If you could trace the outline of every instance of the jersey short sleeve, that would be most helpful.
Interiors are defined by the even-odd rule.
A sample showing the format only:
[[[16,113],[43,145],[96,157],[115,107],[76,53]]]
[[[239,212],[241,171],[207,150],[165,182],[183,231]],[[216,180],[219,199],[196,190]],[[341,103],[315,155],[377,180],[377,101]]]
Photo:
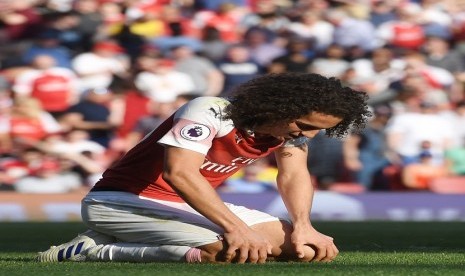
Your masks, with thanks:
[[[192,150],[206,155],[212,144],[213,138],[225,135],[233,129],[232,121],[227,120],[223,120],[224,113],[223,109],[228,103],[226,99],[215,97],[200,97],[191,101],[179,109],[175,114],[172,128],[158,141],[158,143]]]

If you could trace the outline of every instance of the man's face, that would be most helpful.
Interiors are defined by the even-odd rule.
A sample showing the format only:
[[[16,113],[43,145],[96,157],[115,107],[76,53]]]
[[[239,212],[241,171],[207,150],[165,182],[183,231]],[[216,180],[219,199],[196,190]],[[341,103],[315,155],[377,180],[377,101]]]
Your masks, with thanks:
[[[292,139],[304,136],[310,138],[312,138],[317,135],[320,130],[334,127],[342,121],[342,118],[337,117],[317,112],[312,112],[288,124],[284,123],[262,126],[255,129],[255,134],[269,135],[279,139],[285,140]]]

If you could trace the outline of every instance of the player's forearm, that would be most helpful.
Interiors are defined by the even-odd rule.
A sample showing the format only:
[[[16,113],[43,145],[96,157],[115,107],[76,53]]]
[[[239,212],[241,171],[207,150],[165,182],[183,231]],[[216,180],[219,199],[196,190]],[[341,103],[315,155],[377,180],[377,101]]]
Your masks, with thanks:
[[[294,225],[299,225],[303,224],[305,225],[310,223],[310,215],[313,198],[314,190],[310,178],[310,174],[302,172],[301,174],[293,176],[287,179],[278,177],[278,188],[284,203],[288,211],[290,217]]]
[[[275,154],[279,172],[277,179],[278,189],[284,202],[295,228],[298,225],[308,226],[313,198],[313,188],[309,171],[306,164],[308,155],[308,147],[305,143],[296,147],[283,147],[277,150]]]
[[[232,232],[247,227],[247,225],[228,209],[217,193],[204,178],[204,177],[199,174],[191,174],[184,172],[182,173],[176,173],[173,175],[165,174],[164,178],[177,193],[192,207],[207,218],[225,230],[225,232]]]

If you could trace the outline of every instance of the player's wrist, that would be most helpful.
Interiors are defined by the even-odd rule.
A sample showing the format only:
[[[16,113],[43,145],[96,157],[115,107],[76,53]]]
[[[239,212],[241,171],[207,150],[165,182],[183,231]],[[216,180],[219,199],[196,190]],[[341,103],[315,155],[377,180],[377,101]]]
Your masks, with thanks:
[[[243,235],[249,231],[250,230],[249,226],[244,223],[242,221],[236,224],[233,224],[223,227],[225,231],[225,233],[238,234]]]
[[[293,222],[294,231],[295,230],[306,230],[310,228],[313,228],[309,219],[300,219],[302,220],[297,220]]]

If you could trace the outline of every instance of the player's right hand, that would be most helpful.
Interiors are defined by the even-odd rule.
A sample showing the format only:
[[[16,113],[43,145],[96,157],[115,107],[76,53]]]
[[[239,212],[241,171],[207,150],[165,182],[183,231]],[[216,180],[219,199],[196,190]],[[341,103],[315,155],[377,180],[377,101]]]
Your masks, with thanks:
[[[231,232],[227,232],[223,235],[228,247],[225,254],[225,262],[232,262],[243,263],[247,262],[252,263],[265,263],[267,258],[268,254],[272,254],[271,253],[272,246],[270,242],[257,232],[249,228],[242,230],[238,230]]]

